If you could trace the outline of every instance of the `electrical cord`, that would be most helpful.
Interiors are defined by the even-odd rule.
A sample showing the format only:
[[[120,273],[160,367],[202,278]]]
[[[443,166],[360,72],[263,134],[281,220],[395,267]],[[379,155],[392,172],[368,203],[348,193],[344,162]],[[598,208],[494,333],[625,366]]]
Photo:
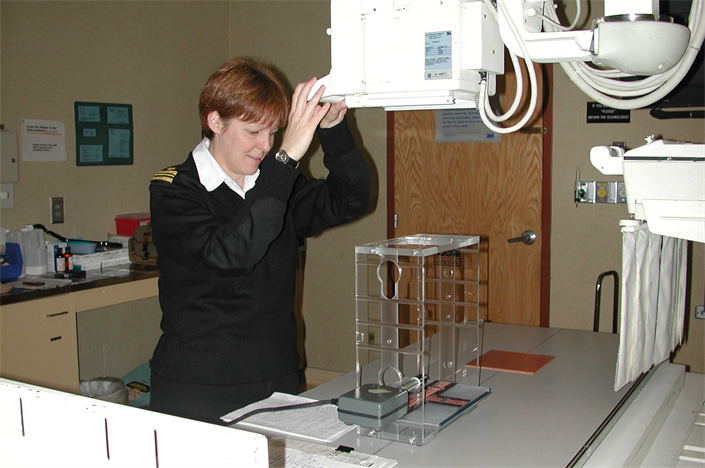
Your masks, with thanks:
[[[322,400],[299,404],[276,407],[260,408],[246,413],[231,421],[226,425],[230,427],[254,415],[264,413],[307,408],[312,407],[323,406],[329,404],[337,406],[338,402],[337,398],[334,399]]]
[[[31,226],[35,229],[39,229],[43,230],[46,234],[50,235],[55,238],[61,242],[68,242],[72,241],[85,242],[96,244],[98,246],[103,246],[111,248],[122,248],[122,244],[116,242],[102,241],[94,241],[79,239],[75,239],[67,238],[59,234],[48,229],[42,224],[34,224]]]
[[[44,231],[45,233],[50,235],[58,240],[62,242],[67,242],[69,239],[54,232],[47,229],[44,225],[40,224],[34,224],[32,225],[34,229],[40,229]]]

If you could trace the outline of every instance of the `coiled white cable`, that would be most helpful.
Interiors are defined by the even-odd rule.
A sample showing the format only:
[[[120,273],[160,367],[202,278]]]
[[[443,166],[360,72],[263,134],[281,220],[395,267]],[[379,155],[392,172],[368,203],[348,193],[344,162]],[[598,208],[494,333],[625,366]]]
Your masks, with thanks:
[[[489,93],[486,93],[484,107],[490,119],[495,122],[502,122],[513,116],[521,102],[523,94],[523,75],[520,68],[520,63],[517,56],[513,52],[509,51],[510,58],[516,73],[516,87],[514,100],[508,111],[500,116],[495,115],[489,101]],[[498,18],[498,14],[495,7],[490,0],[483,0],[496,22]]]
[[[489,104],[489,99],[486,79],[483,78],[480,84],[480,91],[476,101],[478,110],[482,121],[489,129],[497,133],[504,134],[513,132],[523,128],[533,115],[538,99],[538,89],[536,73],[533,63],[529,57],[528,51],[519,33],[511,19],[503,0],[497,0],[497,9],[505,18],[513,34],[517,39],[522,52],[529,77],[530,89],[529,109],[518,123],[510,127],[501,127],[494,124],[499,121],[491,122],[489,115],[494,115],[491,110]],[[517,80],[518,81],[522,71],[515,65]],[[518,93],[514,103],[518,106],[518,102],[522,96]],[[494,7],[489,9],[493,11]],[[485,0],[485,4],[489,3]]]
[[[576,14],[574,19],[570,26],[565,26],[561,25],[555,17],[555,15],[551,18],[543,14],[537,13],[536,16],[540,18],[546,22],[552,25],[556,30],[566,31],[573,30],[576,26],[578,22],[582,12],[581,0],[576,0]],[[546,1],[543,3],[547,4],[550,10],[555,11],[555,6],[552,1]]]
[[[688,26],[691,32],[691,39],[684,55],[676,65],[665,73],[631,81],[624,81],[619,78],[634,76],[616,70],[595,68],[583,62],[569,62],[560,64],[573,83],[591,98],[607,106],[618,109],[633,109],[645,107],[663,98],[677,86],[689,71],[705,39],[705,0],[693,0],[689,17]],[[510,133],[523,127],[531,117],[536,107],[537,95],[537,80],[534,67],[524,42],[509,14],[503,0],[496,0],[497,8],[488,0],[482,0],[496,18],[499,10],[505,18],[522,51],[529,76],[530,86],[530,108],[518,124],[505,128],[494,124],[508,119],[517,109],[522,96],[523,81],[516,56],[510,53],[517,77],[517,91],[514,102],[508,112],[500,116],[496,116],[490,106],[486,79],[481,80],[479,95],[476,102],[483,123],[492,130],[498,133]],[[553,0],[544,0],[547,5],[544,9],[546,15],[537,15],[548,23],[547,29],[560,30],[568,30],[575,27],[581,14],[580,0],[576,0],[577,14],[572,24],[567,27],[560,25]]]
[[[634,109],[647,106],[663,98],[674,89],[688,72],[699,51],[705,37],[705,26],[703,6],[703,0],[693,0],[689,17],[689,28],[691,32],[691,39],[684,55],[678,63],[670,70],[662,74],[649,77],[634,81],[623,81],[619,79],[630,75],[618,72],[601,70],[594,68],[583,62],[576,62],[562,63],[561,66],[575,84],[591,98],[609,107],[620,109]],[[557,20],[555,13],[552,8],[548,8],[548,14]],[[552,3],[554,0],[546,0]]]

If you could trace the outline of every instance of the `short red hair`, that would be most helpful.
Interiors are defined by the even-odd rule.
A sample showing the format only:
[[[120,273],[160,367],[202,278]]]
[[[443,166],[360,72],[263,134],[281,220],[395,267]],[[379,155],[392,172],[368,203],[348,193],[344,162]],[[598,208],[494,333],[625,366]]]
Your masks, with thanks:
[[[200,96],[199,109],[203,137],[211,139],[215,136],[207,121],[207,116],[213,111],[217,111],[222,119],[227,120],[235,118],[248,122],[261,123],[276,128],[280,128],[286,125],[289,112],[289,104],[288,95],[281,81],[271,69],[251,59],[241,58],[235,58],[224,63],[208,80]]]

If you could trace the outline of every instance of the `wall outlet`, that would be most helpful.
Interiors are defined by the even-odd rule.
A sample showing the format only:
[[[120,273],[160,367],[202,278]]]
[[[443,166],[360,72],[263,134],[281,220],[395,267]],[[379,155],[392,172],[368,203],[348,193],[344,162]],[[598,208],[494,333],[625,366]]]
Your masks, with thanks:
[[[63,197],[50,197],[50,214],[51,224],[57,224],[64,223],[64,201]]]
[[[0,209],[9,208],[14,208],[15,201],[14,188],[14,183],[0,183]]]
[[[695,309],[695,318],[698,319],[705,319],[705,306],[696,306]]]

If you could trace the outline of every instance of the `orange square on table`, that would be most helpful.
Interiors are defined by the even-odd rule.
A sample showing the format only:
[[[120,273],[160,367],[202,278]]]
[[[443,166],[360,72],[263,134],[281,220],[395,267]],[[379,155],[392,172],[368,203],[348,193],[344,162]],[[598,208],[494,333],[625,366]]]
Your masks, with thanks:
[[[491,350],[481,355],[480,362],[482,368],[493,370],[522,373],[525,374],[533,374],[555,358],[555,356],[542,355],[495,350]],[[477,367],[476,359],[466,365],[472,367]]]

